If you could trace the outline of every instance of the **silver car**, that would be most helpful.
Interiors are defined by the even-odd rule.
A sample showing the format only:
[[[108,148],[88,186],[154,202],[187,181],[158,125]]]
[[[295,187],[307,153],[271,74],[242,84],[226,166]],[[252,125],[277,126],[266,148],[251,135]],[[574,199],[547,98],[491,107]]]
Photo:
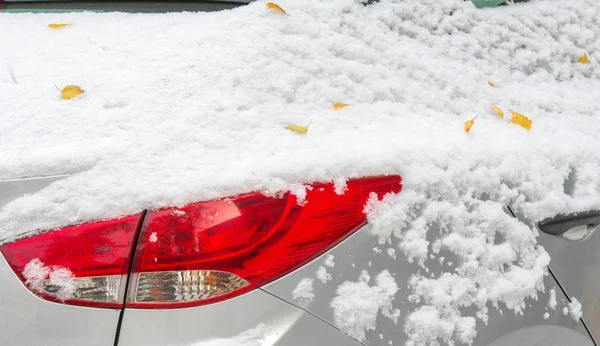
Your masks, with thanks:
[[[404,311],[414,311],[420,304],[406,287],[398,287],[394,282],[410,282],[412,275],[423,272],[423,267],[379,243],[372,233],[363,207],[371,201],[402,193],[403,183],[399,174],[349,179],[342,194],[332,182],[313,182],[303,198],[290,193],[272,196],[254,192],[176,207],[145,210],[121,218],[74,225],[12,239],[0,239],[0,345],[198,345],[421,345],[427,341],[410,339],[407,334]],[[545,247],[553,260],[544,281],[545,291],[527,303],[521,314],[507,312],[489,303],[487,324],[479,321],[472,345],[571,345],[575,346],[596,345],[594,338],[600,336],[600,270],[600,234],[595,231],[600,224],[600,212],[593,210],[582,213],[557,216],[532,225],[508,205],[503,212],[540,231],[539,243]],[[7,11],[69,9],[156,11],[185,10],[218,10],[238,6],[230,2],[146,4],[124,3],[7,3],[2,4]],[[73,175],[27,177],[0,181],[0,208],[26,195],[35,193],[59,181],[68,182]],[[550,314],[548,309],[563,309],[572,302],[570,297],[577,297],[583,306],[583,316],[574,318],[568,309]],[[441,261],[427,261],[427,273],[438,274],[449,270]],[[375,302],[362,300],[361,290],[374,290]],[[438,343],[460,344],[461,338]],[[351,299],[338,300],[341,290]],[[445,261],[452,262],[452,254],[447,253]],[[367,272],[380,273],[372,279]],[[428,225],[434,234],[436,225]]]

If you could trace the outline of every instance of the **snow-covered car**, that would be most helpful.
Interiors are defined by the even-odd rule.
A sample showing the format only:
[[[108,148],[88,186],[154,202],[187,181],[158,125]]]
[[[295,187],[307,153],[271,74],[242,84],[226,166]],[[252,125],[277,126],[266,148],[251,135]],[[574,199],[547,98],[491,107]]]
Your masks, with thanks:
[[[600,124],[600,4],[595,0],[541,0],[482,10],[463,0],[302,1],[282,0],[275,2],[115,3],[3,3],[0,18],[0,345],[593,345],[600,334]],[[139,11],[173,13],[71,12],[64,9]]]

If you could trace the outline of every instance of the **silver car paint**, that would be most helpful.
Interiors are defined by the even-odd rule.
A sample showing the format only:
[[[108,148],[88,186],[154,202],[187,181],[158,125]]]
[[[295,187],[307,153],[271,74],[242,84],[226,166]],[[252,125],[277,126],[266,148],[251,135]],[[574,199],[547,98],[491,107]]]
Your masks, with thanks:
[[[234,299],[206,306],[172,310],[157,310],[125,309],[119,341],[119,345],[125,346],[132,345],[192,345],[196,346],[209,345],[240,345],[240,337],[256,328],[263,328],[267,331],[261,344],[267,346],[280,345],[293,346],[316,345],[341,346],[359,346],[359,343],[343,334],[333,327],[314,316],[262,290],[258,289]],[[247,345],[256,345],[256,338],[253,343]]]
[[[600,340],[600,233],[596,230],[583,239],[578,241],[569,240],[559,236],[547,234],[541,231],[538,240],[550,255],[551,259],[550,268],[561,284],[568,296],[577,298],[583,306],[583,318],[595,340]],[[516,211],[517,218],[533,227],[537,227]]]
[[[25,346],[54,345],[109,345],[113,343],[120,311],[108,309],[94,309],[78,307],[54,303],[43,300],[35,296],[23,285],[2,256],[0,257],[0,345],[21,345]],[[36,178],[20,179],[0,181],[0,207],[14,199],[40,190],[54,182],[67,177],[67,175]]]
[[[31,294],[15,275],[2,256],[0,256],[0,345],[46,346],[87,345],[109,345],[113,343],[119,316],[119,310],[83,308],[45,301]]]
[[[298,305],[330,323],[335,324],[334,311],[329,304],[336,295],[336,289],[345,281],[357,281],[361,271],[366,270],[372,277],[384,270],[389,270],[394,277],[399,287],[393,306],[402,312],[397,325],[379,313],[376,330],[366,332],[366,344],[373,345],[387,344],[391,340],[394,345],[403,345],[407,339],[404,330],[404,319],[417,305],[409,302],[407,298],[410,292],[407,283],[411,275],[423,270],[415,264],[409,263],[398,248],[396,259],[389,256],[370,233],[368,225],[357,233],[330,251],[329,254],[334,256],[335,267],[325,267],[332,277],[331,281],[324,283],[316,279],[315,273],[319,267],[324,265],[324,256],[289,275],[266,286],[263,289]],[[544,281],[546,292],[539,295],[538,301],[530,300],[527,308],[522,316],[507,310],[500,311],[489,304],[489,321],[487,325],[478,320],[477,333],[474,345],[594,345],[582,324],[563,314],[562,309],[565,305],[566,300],[560,288],[549,274]],[[308,305],[295,301],[292,292],[302,278],[314,278],[313,291],[316,298]],[[555,289],[558,302],[557,310],[548,309],[548,291]],[[438,261],[434,260],[426,263],[429,270],[438,273],[442,270],[449,271],[448,267],[443,268]],[[547,320],[543,316],[547,311],[551,315]],[[445,258],[451,258],[452,254],[444,253]],[[381,253],[376,252],[373,248],[380,248]],[[557,338],[555,334],[560,334],[562,338]]]
[[[377,329],[367,332],[367,343],[371,345],[387,344],[391,339],[395,345],[402,344],[405,339],[402,320],[414,306],[406,299],[408,291],[405,284],[412,273],[419,271],[418,267],[407,262],[400,252],[395,260],[382,251],[381,255],[372,251],[377,245],[367,226],[329,252],[334,258],[335,266],[327,269],[334,279],[324,285],[315,279],[314,290],[315,298],[311,304],[303,306],[293,299],[292,291],[303,277],[315,278],[315,272],[324,262],[325,255],[293,273],[263,288],[229,301],[202,307],[172,310],[147,310],[125,309],[119,345],[197,345],[209,340],[227,341],[262,324],[270,328],[269,345],[302,345],[310,343],[320,345],[356,345],[360,344],[330,326],[335,323],[330,303],[338,286],[346,280],[356,281],[362,269],[374,275],[385,269],[393,273],[400,288],[394,303],[403,312],[397,325],[387,318],[378,318]],[[0,263],[0,285],[3,293],[0,297],[0,345],[108,345],[113,343],[119,314],[118,310],[94,309],[62,305],[41,300],[28,291],[2,259]],[[494,308],[490,308],[490,321],[488,325],[479,325],[475,345],[565,345],[593,345],[583,326],[560,312],[565,300],[552,277],[548,276],[545,281],[547,290],[538,301],[532,301],[523,316],[514,316],[511,312],[502,314]],[[35,192],[65,176],[56,176],[34,179],[14,180],[0,182],[0,205],[26,194]],[[556,242],[556,249],[548,247],[554,257],[552,264],[562,273],[562,266],[582,264],[575,260],[571,261],[559,251],[565,242]],[[547,310],[547,293],[550,288],[555,288],[560,305],[556,311],[550,311],[550,319],[544,320],[543,315]],[[583,316],[592,318],[586,297],[598,294],[580,295],[586,309]],[[443,270],[438,262],[432,261],[427,265],[434,273]],[[548,237],[541,236],[542,243],[548,243]],[[587,282],[579,275],[577,282]],[[594,243],[593,236],[586,242]],[[568,248],[576,243],[566,243]]]

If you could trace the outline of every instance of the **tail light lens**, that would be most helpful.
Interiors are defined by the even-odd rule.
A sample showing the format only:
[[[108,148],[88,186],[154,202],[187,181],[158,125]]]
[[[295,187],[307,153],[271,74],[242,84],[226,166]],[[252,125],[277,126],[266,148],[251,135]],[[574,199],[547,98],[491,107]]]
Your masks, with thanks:
[[[126,299],[126,307],[145,308],[176,308],[207,304],[232,298],[280,278],[316,258],[349,236],[367,222],[363,210],[367,200],[374,192],[380,199],[384,194],[401,191],[401,179],[398,175],[349,180],[344,193],[338,195],[332,183],[319,183],[308,186],[305,203],[299,204],[295,196],[289,193],[274,198],[255,193],[189,205],[185,207],[159,210],[111,221],[86,224],[42,234],[0,246],[1,251],[17,275],[30,290],[44,299],[76,305],[116,308],[121,308]],[[137,228],[140,232],[134,251],[134,242]],[[129,272],[129,286],[125,285]],[[124,297],[127,286],[128,298]]]
[[[225,300],[266,284],[291,272],[322,254],[359,229],[367,221],[363,210],[370,193],[376,193],[380,198],[388,192],[399,192],[401,188],[399,175],[386,177],[365,178],[348,181],[346,191],[338,196],[332,183],[314,184],[309,187],[304,205],[298,204],[295,196],[288,193],[279,198],[269,197],[255,193],[226,199],[195,204],[179,209],[167,209],[149,212],[144,221],[138,243],[130,280],[130,298],[126,306],[140,308],[168,308],[200,305]]]
[[[20,240],[0,247],[7,261],[17,275],[33,293],[45,299],[75,305],[115,308],[123,308],[124,292],[136,230],[142,219],[142,214],[111,221],[91,223],[62,229]]]

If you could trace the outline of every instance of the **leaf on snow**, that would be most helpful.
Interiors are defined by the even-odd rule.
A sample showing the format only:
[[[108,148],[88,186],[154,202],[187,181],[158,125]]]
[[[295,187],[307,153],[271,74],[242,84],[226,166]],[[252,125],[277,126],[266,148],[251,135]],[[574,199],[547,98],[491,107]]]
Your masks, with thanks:
[[[295,132],[299,134],[306,134],[310,125],[311,125],[312,121],[312,119],[307,126],[290,125],[285,127],[287,129],[291,131]]]
[[[585,54],[580,58],[578,60],[579,63],[586,64],[588,63],[588,58],[587,53],[583,53]]]
[[[54,29],[65,28],[63,27],[71,26],[71,24],[61,23],[54,23],[52,24],[48,24],[48,27]]]
[[[470,120],[466,122],[465,121],[464,128],[465,132],[468,133],[469,133],[471,128],[473,125],[475,120],[478,116],[478,115],[476,116]]]
[[[496,106],[492,106],[491,108],[496,114],[502,118],[504,118],[504,113],[500,107]]]
[[[285,10],[278,5],[272,2],[269,2],[265,5],[268,7],[282,14],[289,15]]]
[[[531,129],[532,121],[524,115],[517,112],[509,109],[513,116],[512,119],[512,123],[521,126],[529,131]]]
[[[342,103],[338,102],[333,105],[334,110],[337,110],[342,109],[349,106],[349,104]]]
[[[493,82],[489,81],[488,80],[488,84],[493,87],[495,87],[495,84]]]
[[[61,90],[57,88],[57,90],[61,91],[61,95],[64,100],[67,100],[72,99],[85,92],[85,91],[78,86],[74,85],[67,85]]]

